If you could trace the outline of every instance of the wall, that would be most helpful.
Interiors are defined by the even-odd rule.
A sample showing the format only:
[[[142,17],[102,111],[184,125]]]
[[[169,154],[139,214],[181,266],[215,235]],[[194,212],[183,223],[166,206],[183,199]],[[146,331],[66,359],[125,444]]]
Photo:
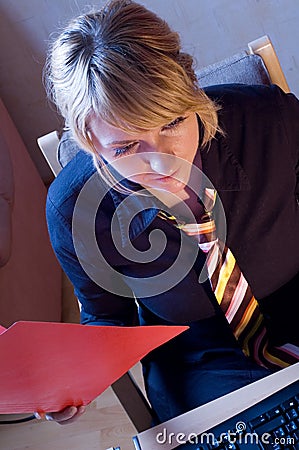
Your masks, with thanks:
[[[43,179],[47,182],[51,179],[51,174],[36,144],[36,138],[53,130],[59,125],[58,117],[46,98],[42,82],[42,70],[49,38],[67,19],[77,15],[80,11],[87,10],[87,0],[0,0],[0,94],[18,128]],[[269,35],[274,45],[291,90],[299,97],[298,69],[299,59],[299,0],[138,0],[164,18],[181,34],[184,49],[193,54],[199,66],[207,65],[246,48],[247,43],[265,34]],[[104,0],[100,0],[95,4],[102,5]]]

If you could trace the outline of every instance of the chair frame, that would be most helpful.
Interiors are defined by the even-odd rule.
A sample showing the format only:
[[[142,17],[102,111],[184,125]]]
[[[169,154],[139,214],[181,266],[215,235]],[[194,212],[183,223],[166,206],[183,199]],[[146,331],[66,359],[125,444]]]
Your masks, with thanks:
[[[59,143],[59,139],[57,131],[55,130],[51,132],[38,138],[37,139],[37,143],[43,154],[54,176],[56,177],[62,169],[62,168],[58,160],[58,156],[57,151]]]
[[[290,92],[290,90],[273,45],[268,35],[266,35],[248,43],[249,54],[254,54],[259,55],[262,59],[264,63],[269,74],[270,79],[273,84],[277,84],[286,93]]]

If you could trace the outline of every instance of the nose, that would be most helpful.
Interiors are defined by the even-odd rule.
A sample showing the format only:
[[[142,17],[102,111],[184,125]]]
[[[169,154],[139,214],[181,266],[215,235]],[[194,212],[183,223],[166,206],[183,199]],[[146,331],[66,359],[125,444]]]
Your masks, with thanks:
[[[169,140],[159,134],[159,130],[154,130],[147,132],[143,142],[143,160],[146,162],[150,169],[152,171],[163,176],[171,176],[175,172],[177,168],[177,164],[176,157],[174,153],[171,148],[171,144]]]
[[[164,176],[171,176],[176,170],[176,163],[175,156],[171,154],[166,153],[162,153],[158,151],[154,152],[151,152],[151,155],[147,154],[148,159],[150,166],[152,170],[153,171]]]

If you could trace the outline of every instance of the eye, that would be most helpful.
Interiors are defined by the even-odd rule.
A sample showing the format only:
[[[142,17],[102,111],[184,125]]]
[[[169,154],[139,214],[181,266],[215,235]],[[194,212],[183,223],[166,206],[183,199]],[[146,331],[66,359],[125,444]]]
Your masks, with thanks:
[[[120,147],[113,150],[115,150],[114,157],[122,156],[122,155],[130,153],[130,152],[137,144],[137,142],[133,142],[123,147]]]
[[[162,130],[170,130],[175,128],[181,123],[185,120],[186,120],[187,117],[183,116],[179,116],[181,117],[178,117],[174,120],[168,124],[162,127]]]

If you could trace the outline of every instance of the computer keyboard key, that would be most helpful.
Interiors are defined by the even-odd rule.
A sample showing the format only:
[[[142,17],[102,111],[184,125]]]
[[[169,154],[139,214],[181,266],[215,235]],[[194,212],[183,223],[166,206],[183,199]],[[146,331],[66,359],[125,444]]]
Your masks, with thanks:
[[[243,442],[239,443],[238,441],[238,449],[241,450],[261,450],[262,448],[258,443],[254,442]],[[271,449],[268,450],[273,450],[273,446],[272,445]],[[279,450],[278,448],[277,450]]]
[[[262,414],[257,417],[251,420],[249,424],[250,424],[251,428],[255,429],[256,428],[262,425],[268,421],[268,418],[266,414]]]
[[[270,420],[276,417],[281,415],[283,411],[282,410],[280,407],[277,407],[272,409],[267,412],[267,415],[269,419]]]
[[[294,437],[296,443],[299,442],[299,429],[298,429],[292,433],[292,437]]]
[[[285,425],[285,426],[288,433],[291,433],[297,430],[298,430],[298,426],[295,421],[292,421]]]
[[[283,410],[286,411],[289,409],[296,407],[297,402],[296,402],[294,398],[291,398],[281,404]]]
[[[240,448],[236,445],[238,444],[232,443],[226,443],[224,447],[225,450],[237,450]]]
[[[288,420],[292,420],[297,418],[299,415],[297,411],[293,408],[291,409],[286,412],[286,416]]]
[[[286,423],[286,419],[282,416],[279,416],[274,419],[268,422],[266,422],[259,426],[260,427],[252,428],[260,437],[263,433],[270,433],[274,430],[283,425]]]
[[[282,427],[281,427],[277,428],[277,429],[273,431],[274,436],[277,438],[284,437],[286,436],[286,432],[284,428]]]
[[[215,438],[213,442],[208,441],[207,445],[209,449],[210,450],[219,450],[224,448],[224,444],[219,438],[217,439]]]
[[[261,446],[263,450],[280,450],[284,449],[285,450],[283,446],[277,443],[272,442],[267,444],[262,443]]]

